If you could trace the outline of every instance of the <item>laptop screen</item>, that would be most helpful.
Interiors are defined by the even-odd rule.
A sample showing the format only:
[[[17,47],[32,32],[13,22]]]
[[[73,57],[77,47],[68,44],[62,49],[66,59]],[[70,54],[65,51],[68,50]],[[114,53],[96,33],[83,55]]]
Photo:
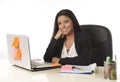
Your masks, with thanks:
[[[29,46],[29,40],[28,36],[22,35],[8,34],[7,37],[8,53],[8,57],[10,62],[15,65],[25,68],[31,70],[31,60]]]

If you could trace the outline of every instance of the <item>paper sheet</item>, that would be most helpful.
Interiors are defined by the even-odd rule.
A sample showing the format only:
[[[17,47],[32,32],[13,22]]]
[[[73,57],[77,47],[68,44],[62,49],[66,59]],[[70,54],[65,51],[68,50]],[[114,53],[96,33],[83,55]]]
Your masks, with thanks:
[[[68,65],[64,65],[64,68],[61,68],[60,73],[68,73],[81,74],[92,74],[96,69],[96,63],[92,63],[94,64],[91,64],[87,66],[82,66],[76,65],[72,65],[68,67]],[[72,71],[71,69],[72,66]],[[63,67],[63,66],[62,65],[62,67]],[[66,66],[67,66],[67,67],[66,68]]]

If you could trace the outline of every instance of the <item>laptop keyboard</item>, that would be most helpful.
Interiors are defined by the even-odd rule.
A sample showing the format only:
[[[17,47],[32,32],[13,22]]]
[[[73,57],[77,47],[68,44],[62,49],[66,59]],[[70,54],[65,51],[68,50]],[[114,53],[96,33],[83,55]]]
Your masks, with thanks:
[[[40,62],[32,61],[31,63],[33,68],[42,67],[42,66],[45,67],[50,66],[50,63],[46,62]]]

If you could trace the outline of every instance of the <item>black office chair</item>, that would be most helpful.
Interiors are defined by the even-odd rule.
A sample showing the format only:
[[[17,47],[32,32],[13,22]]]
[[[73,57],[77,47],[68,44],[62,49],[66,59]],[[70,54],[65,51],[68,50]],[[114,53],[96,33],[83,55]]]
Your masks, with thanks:
[[[112,60],[112,38],[111,33],[109,29],[103,26],[97,25],[81,25],[81,26],[86,33],[88,33],[88,36],[89,34],[92,40],[92,44],[93,48],[92,46],[93,50],[92,48],[93,52],[93,59],[92,57],[91,63],[96,62],[98,66],[103,66],[104,64],[104,62],[106,58],[106,56],[110,56]]]

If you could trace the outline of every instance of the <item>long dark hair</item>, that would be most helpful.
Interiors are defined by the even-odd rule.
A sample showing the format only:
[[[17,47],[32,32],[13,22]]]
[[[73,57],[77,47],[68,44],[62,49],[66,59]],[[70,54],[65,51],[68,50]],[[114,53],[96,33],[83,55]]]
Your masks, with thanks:
[[[78,21],[76,17],[72,11],[67,9],[62,9],[64,10],[59,11],[56,16],[54,23],[54,29],[52,37],[53,39],[59,29],[58,24],[58,17],[62,15],[67,16],[72,20],[73,24],[74,32],[78,31],[82,31],[82,29],[81,29]]]

